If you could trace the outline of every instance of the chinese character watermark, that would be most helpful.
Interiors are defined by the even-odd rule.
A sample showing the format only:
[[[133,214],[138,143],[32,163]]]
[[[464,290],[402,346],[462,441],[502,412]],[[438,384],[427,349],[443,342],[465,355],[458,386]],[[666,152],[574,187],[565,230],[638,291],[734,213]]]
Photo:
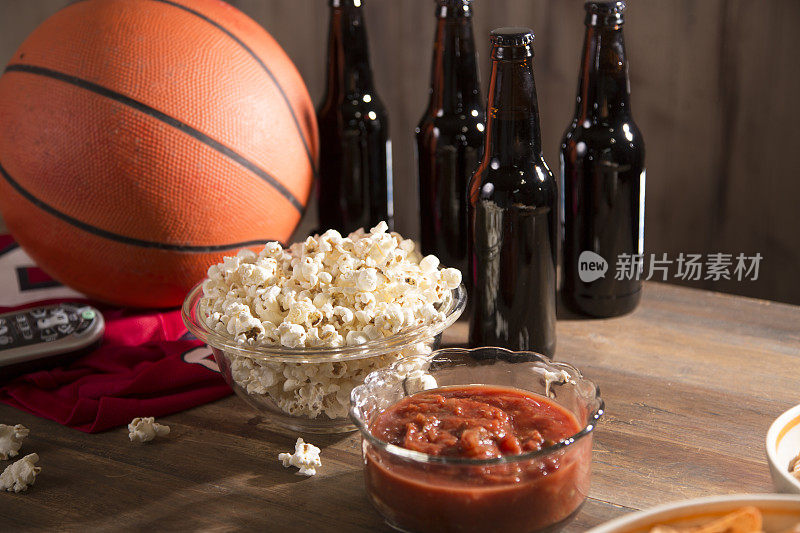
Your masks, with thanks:
[[[671,278],[686,281],[708,280],[713,281],[729,280],[744,281],[757,281],[759,274],[759,269],[763,257],[759,252],[752,255],[715,252],[706,255],[682,252],[675,258],[671,260],[665,252],[659,255],[651,254],[647,257],[642,254],[621,254],[616,257],[614,280],[646,280],[667,281]],[[588,283],[605,276],[609,266],[604,258],[591,251],[585,251],[580,254],[578,265],[578,272],[581,280]]]
[[[748,278],[752,280],[758,280],[759,267],[762,257],[760,253],[756,253],[755,256],[750,257],[746,256],[743,253],[739,253],[736,258],[736,266],[734,269],[734,274],[738,282]]]
[[[642,254],[620,254],[617,259],[615,280],[636,280],[640,279],[642,270],[643,260]]]
[[[701,279],[703,266],[701,254],[685,254],[681,252],[677,260],[677,269],[676,278],[683,280],[697,280]]]

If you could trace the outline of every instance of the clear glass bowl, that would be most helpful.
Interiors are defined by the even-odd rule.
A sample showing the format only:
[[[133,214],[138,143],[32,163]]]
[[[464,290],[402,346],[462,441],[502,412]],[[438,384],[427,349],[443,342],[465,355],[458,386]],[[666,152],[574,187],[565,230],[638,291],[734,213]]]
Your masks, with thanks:
[[[430,354],[438,344],[442,332],[456,321],[463,311],[466,303],[466,291],[463,284],[453,291],[453,295],[444,311],[446,319],[428,326],[416,326],[392,336],[358,345],[335,348],[292,348],[264,345],[252,346],[238,343],[231,337],[219,334],[208,327],[203,319],[200,305],[203,294],[201,282],[190,291],[182,306],[182,318],[190,332],[209,346],[224,378],[238,396],[262,415],[265,424],[275,430],[284,432],[339,433],[356,429],[347,416],[352,388],[360,384],[370,372],[387,367],[405,356]]]
[[[497,531],[534,532],[560,530],[577,512],[588,494],[591,466],[592,432],[604,409],[598,388],[575,368],[531,352],[512,352],[500,348],[488,347],[470,350],[454,348],[440,350],[426,358],[406,358],[387,369],[374,372],[352,391],[350,415],[361,433],[366,486],[369,499],[390,526],[400,531],[419,532],[474,532]],[[437,456],[410,450],[378,440],[368,430],[376,415],[402,399],[423,389],[476,384],[510,387],[546,396],[573,413],[581,426],[580,431],[563,441],[539,451],[488,459],[476,459]],[[407,374],[406,366],[427,368],[426,374]]]

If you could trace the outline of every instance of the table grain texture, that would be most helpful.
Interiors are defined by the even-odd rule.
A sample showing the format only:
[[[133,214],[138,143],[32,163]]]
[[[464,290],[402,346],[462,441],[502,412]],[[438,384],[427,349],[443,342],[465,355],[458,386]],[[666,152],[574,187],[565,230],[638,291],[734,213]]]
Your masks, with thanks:
[[[587,503],[565,531],[581,531],[628,512],[679,499],[719,494],[773,491],[764,452],[765,435],[770,422],[783,411],[800,402],[800,307],[648,282],[641,305],[629,316],[599,320],[565,316],[558,320],[556,359],[571,363],[599,385],[607,410],[595,434],[592,485]],[[302,531],[389,531],[365,498],[358,435],[303,437],[322,448],[322,467],[314,478],[295,476],[296,469],[284,469],[276,458],[279,452],[292,451],[295,437],[269,433],[258,416],[236,397],[228,398],[159,420],[171,427],[170,437],[142,445],[130,443],[125,427],[91,436],[1,405],[0,423],[26,425],[31,431],[20,453],[38,453],[43,470],[34,486],[24,494],[0,493],[0,530],[105,531],[109,530]],[[444,334],[443,345],[461,345],[466,341],[467,325],[460,321]]]

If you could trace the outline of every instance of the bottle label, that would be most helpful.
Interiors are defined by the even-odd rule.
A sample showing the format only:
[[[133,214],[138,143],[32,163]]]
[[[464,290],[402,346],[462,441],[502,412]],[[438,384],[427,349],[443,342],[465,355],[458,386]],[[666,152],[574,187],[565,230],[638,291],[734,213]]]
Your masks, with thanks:
[[[639,213],[638,230],[638,254],[642,255],[644,252],[644,228],[645,206],[645,196],[646,174],[646,170],[643,169],[640,175]]]
[[[392,161],[392,149],[391,140],[387,140],[386,143],[387,187],[387,210],[388,218],[392,219],[394,214],[393,203],[393,184]]]

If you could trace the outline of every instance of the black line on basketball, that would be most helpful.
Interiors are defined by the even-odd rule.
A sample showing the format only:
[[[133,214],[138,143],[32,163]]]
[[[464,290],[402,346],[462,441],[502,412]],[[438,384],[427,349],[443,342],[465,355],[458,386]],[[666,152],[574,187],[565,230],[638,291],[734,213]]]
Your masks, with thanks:
[[[263,239],[227,244],[202,246],[192,245],[182,245],[145,240],[118,234],[102,229],[79,220],[58,210],[35,196],[24,188],[10,176],[4,167],[0,163],[0,173],[9,184],[20,194],[40,209],[62,220],[75,227],[97,236],[125,244],[147,248],[152,248],[169,251],[188,252],[194,253],[215,252],[263,244],[272,239]]]
[[[38,75],[65,82],[108,98],[146,114],[194,138],[244,167],[268,183],[284,197],[302,214],[304,208],[302,204],[287,188],[268,173],[235,151],[198,130],[135,99],[89,81],[64,73],[46,68],[25,64],[13,64],[6,67],[5,72],[21,72]]]
[[[318,176],[314,159],[297,117],[287,95],[274,74],[255,52],[233,33],[217,22],[201,13],[181,4],[168,0],[152,0],[154,1],[170,5],[183,10],[200,18],[214,26],[230,37],[246,51],[262,68],[268,75],[276,86],[286,105],[290,113],[302,142],[310,164],[315,180]]]

